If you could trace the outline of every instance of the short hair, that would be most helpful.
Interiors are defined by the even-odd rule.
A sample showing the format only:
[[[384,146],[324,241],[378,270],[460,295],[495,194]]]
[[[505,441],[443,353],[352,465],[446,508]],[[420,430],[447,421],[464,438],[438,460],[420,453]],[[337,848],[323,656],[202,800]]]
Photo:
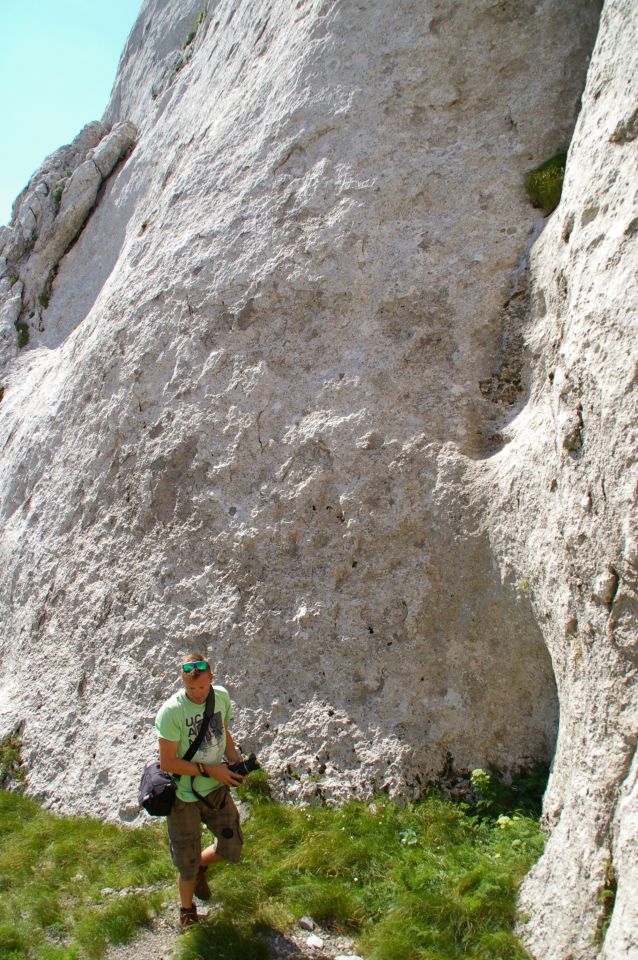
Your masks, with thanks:
[[[181,659],[180,663],[182,664],[192,662],[202,661],[206,662],[208,670],[212,672],[212,669],[209,661],[207,657],[198,651],[189,653]]]

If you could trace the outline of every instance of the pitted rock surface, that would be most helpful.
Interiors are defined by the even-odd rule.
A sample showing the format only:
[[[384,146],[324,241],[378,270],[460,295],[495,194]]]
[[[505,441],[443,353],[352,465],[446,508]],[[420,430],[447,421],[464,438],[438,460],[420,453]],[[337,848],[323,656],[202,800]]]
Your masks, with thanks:
[[[0,291],[3,396],[0,408],[2,550],[1,729],[21,727],[31,791],[55,807],[136,820],[136,772],[155,748],[153,714],[176,684],[175,661],[184,650],[205,646],[235,700],[237,737],[266,763],[279,795],[302,800],[373,794],[417,796],[427,783],[491,765],[507,770],[554,758],[544,814],[551,833],[546,854],[524,884],[525,939],[543,959],[629,956],[636,946],[635,806],[635,387],[636,293],[636,5],[610,0],[603,12],[594,0],[461,4],[448,0],[352,3],[324,0],[208,4],[146,0],[127,43],[104,122],[86,129],[70,160],[48,158],[53,189],[69,167],[78,203],[84,196],[87,151],[111,153],[109,138],[126,129],[129,143],[100,186],[70,248],[33,263],[49,222],[18,200],[14,222],[0,238],[21,268],[16,280],[5,259]],[[563,201],[546,223],[526,199],[523,174],[571,142]],[[611,861],[618,877],[616,904],[605,939],[600,894]],[[36,309],[29,344],[18,350],[9,333],[24,302]]]

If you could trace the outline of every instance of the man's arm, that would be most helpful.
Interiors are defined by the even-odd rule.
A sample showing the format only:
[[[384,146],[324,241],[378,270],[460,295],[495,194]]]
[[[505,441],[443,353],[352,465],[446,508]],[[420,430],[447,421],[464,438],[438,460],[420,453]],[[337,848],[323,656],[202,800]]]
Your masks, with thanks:
[[[177,754],[179,743],[159,738],[160,767],[164,772],[178,775],[195,776],[201,775],[197,763],[179,758]],[[244,780],[241,776],[230,771],[225,763],[212,765],[204,764],[206,775],[215,779],[220,783],[228,787],[238,786]]]
[[[233,738],[226,722],[224,723],[226,734],[226,747],[225,754],[230,763],[239,763],[243,758],[236,746]]]

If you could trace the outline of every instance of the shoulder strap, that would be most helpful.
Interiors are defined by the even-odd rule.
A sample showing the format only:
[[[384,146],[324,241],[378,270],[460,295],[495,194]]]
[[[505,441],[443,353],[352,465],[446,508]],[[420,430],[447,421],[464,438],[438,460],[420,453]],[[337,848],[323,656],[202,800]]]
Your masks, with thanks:
[[[189,761],[193,758],[202,743],[215,709],[215,693],[212,684],[205,705],[204,716],[198,734],[195,740],[189,747],[182,759]]]

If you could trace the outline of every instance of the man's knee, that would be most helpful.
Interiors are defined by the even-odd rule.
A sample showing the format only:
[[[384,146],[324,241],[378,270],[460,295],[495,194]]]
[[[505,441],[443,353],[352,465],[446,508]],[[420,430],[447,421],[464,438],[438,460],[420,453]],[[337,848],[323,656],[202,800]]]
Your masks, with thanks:
[[[217,837],[216,852],[226,860],[232,863],[238,863],[241,857],[243,845],[243,835],[241,830],[238,815],[236,819],[230,820],[218,828]]]

